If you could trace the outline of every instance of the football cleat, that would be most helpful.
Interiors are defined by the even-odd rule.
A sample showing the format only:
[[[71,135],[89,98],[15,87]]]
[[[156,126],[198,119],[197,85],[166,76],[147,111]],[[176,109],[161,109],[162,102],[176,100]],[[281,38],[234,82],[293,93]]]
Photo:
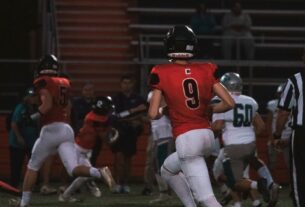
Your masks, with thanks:
[[[263,200],[267,203],[269,203],[270,197],[270,191],[268,189],[267,184],[267,180],[263,178],[262,178],[257,181],[258,189],[258,190],[261,194],[263,196]]]
[[[73,203],[82,202],[82,200],[71,196],[67,197],[66,198],[63,194],[59,194],[58,201],[61,202]]]
[[[40,189],[40,193],[43,195],[49,195],[56,194],[57,193],[57,189],[49,187],[49,186],[44,185],[44,187],[43,185]]]
[[[108,186],[111,191],[112,191],[112,190],[116,185],[116,183],[111,173],[110,169],[106,166],[107,167],[104,167],[99,170],[101,175],[103,178],[105,182]]]
[[[97,187],[96,183],[92,180],[87,182],[86,183],[86,184],[88,188],[93,196],[99,198],[97,197],[101,197],[102,194],[100,189]]]
[[[278,200],[279,196],[279,192],[281,188],[279,185],[273,182],[270,186],[269,188],[270,194],[270,200],[268,204],[268,207],[274,207],[276,204]]]

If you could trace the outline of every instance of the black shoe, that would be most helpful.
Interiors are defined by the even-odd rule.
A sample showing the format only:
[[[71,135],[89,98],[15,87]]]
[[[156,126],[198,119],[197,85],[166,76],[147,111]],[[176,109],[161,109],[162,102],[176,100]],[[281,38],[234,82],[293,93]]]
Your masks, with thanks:
[[[152,194],[152,190],[148,188],[145,187],[142,191],[141,194],[147,196],[153,195]]]
[[[228,194],[224,196],[224,197],[220,199],[220,204],[223,206],[225,206],[233,199],[230,193],[228,193]]]
[[[267,203],[269,203],[270,197],[270,192],[267,186],[267,180],[263,178],[262,178],[258,180],[257,183],[258,190],[263,197],[263,200]]]
[[[279,196],[279,192],[281,188],[282,187],[277,184],[273,182],[270,186],[269,188],[270,194],[270,200],[268,204],[268,207],[272,207],[276,206],[276,204],[278,200]]]

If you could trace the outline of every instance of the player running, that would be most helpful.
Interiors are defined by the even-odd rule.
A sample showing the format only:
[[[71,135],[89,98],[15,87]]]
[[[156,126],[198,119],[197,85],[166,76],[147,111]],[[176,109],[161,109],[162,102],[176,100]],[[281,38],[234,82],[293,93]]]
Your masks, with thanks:
[[[216,65],[209,63],[193,63],[189,60],[193,58],[197,49],[197,38],[191,29],[187,26],[181,25],[170,29],[165,38],[165,47],[167,55],[171,63],[162,65],[157,65],[151,70],[150,83],[153,90],[148,114],[151,119],[158,119],[163,113],[159,110],[162,94],[168,107],[169,115],[173,129],[173,135],[175,139],[176,152],[167,157],[161,168],[161,175],[169,185],[176,193],[184,205],[184,206],[191,207],[197,206],[193,198],[202,206],[213,207],[217,207],[221,206],[216,199],[213,192],[204,156],[209,156],[215,143],[213,132],[210,128],[208,113],[209,111],[218,112],[223,112],[232,109],[235,105],[234,101],[226,90],[219,82],[215,76],[217,69]],[[217,94],[223,101],[212,106],[208,105],[213,96],[213,92]]]

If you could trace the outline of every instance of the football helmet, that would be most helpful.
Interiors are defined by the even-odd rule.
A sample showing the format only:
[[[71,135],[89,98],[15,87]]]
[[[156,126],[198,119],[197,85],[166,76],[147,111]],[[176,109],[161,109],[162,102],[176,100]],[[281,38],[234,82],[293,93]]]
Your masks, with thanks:
[[[229,73],[225,73],[220,79],[220,82],[231,92],[241,92],[242,90],[243,84],[242,79],[241,79],[239,74],[237,73],[231,72],[227,72]]]
[[[46,54],[40,61],[36,72],[38,76],[39,75],[57,75],[59,70],[59,64],[57,59],[55,55],[51,54]]]
[[[115,109],[115,107],[111,98],[112,97],[106,96],[100,96],[96,98],[92,106],[92,109],[95,114],[102,115],[109,115],[113,113]]]
[[[168,57],[174,59],[189,59],[194,57],[196,53],[197,49],[197,45],[198,41],[196,36],[191,28],[185,25],[176,25],[168,31],[164,40],[164,46]]]

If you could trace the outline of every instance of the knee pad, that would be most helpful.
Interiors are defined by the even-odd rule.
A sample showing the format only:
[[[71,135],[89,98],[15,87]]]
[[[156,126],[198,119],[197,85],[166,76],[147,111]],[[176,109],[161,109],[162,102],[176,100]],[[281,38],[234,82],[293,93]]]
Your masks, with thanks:
[[[232,189],[234,189],[235,183],[235,179],[231,166],[230,160],[229,158],[225,158],[223,161],[223,165],[224,173],[226,177],[226,182],[227,186],[231,188]]]

